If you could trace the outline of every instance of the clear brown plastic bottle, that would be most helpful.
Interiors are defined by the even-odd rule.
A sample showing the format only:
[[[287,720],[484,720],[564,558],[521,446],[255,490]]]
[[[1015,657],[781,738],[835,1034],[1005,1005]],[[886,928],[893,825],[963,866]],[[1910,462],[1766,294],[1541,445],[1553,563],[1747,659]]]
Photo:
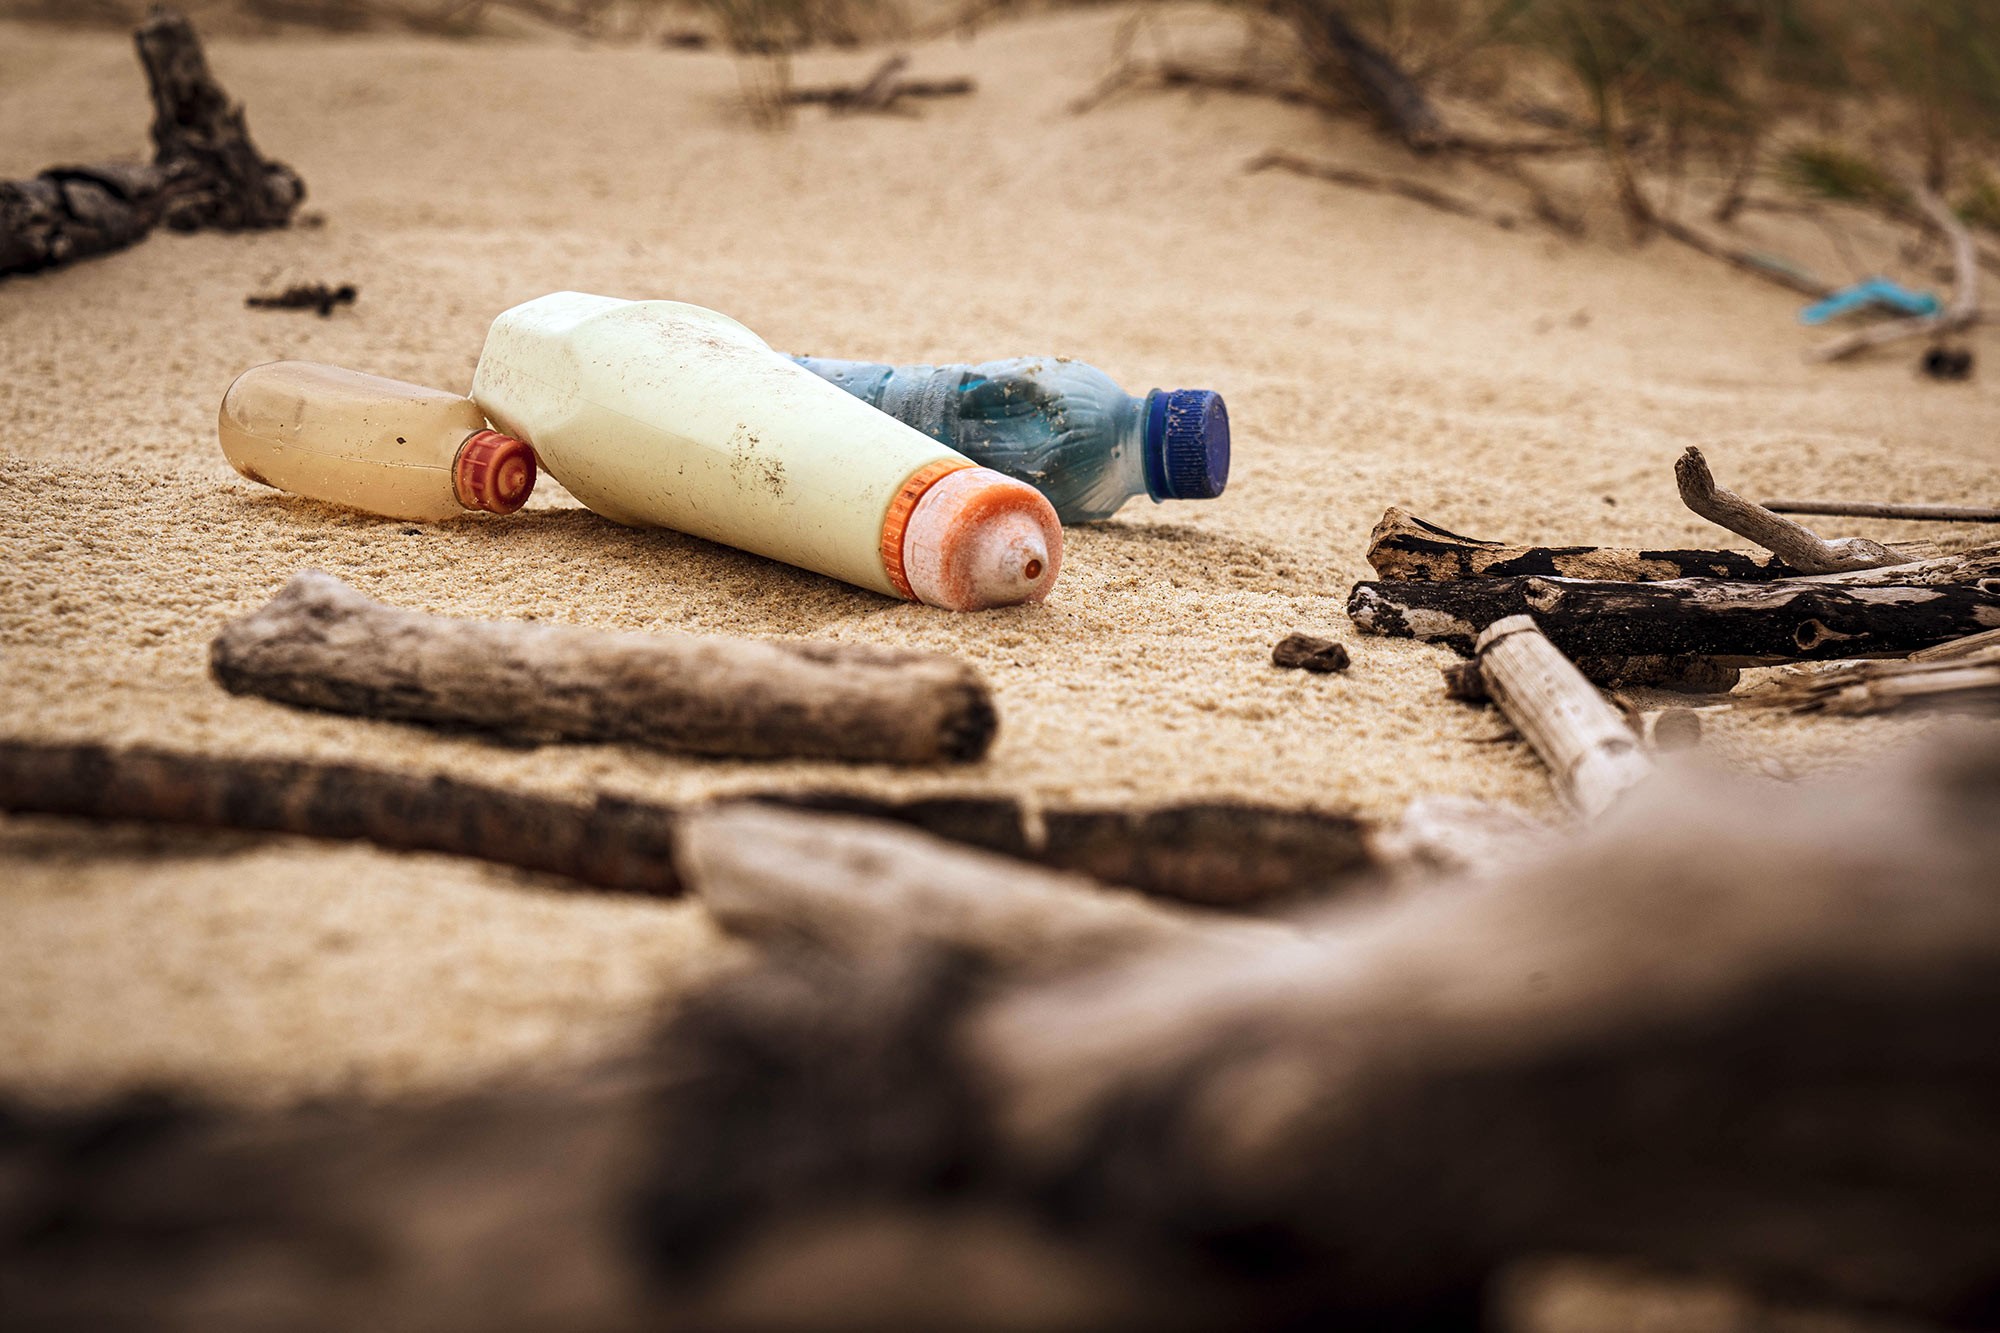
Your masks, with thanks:
[[[319,363],[283,360],[258,366],[241,374],[225,394],[217,422],[223,454],[243,477],[295,494],[401,520],[438,521],[476,509],[507,514],[521,507],[533,490],[538,468],[533,450],[524,442],[489,429],[479,408],[467,397]]]

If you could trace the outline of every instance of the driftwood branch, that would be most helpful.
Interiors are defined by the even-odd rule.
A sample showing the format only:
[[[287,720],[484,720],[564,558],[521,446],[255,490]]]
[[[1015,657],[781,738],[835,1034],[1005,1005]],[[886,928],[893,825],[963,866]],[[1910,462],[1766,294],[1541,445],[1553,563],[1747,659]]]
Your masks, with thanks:
[[[1630,787],[1649,776],[1653,768],[1628,722],[1538,629],[1532,617],[1514,616],[1496,622],[1478,636],[1474,656],[1489,695],[1549,769],[1558,794],[1574,811],[1587,818],[1603,813]]]
[[[389,849],[440,852],[552,874],[595,887],[668,897],[680,892],[671,861],[678,812],[670,806],[603,796],[584,804],[437,775],[421,776],[344,763],[218,756],[147,748],[0,740],[0,810],[104,820],[144,821],[208,829],[282,833],[322,839],[364,841]]]
[[[756,641],[597,631],[565,626],[460,620],[383,606],[316,570],[297,574],[268,606],[223,628],[212,644],[211,669],[224,688],[304,707],[492,732],[517,739],[628,742],[681,752],[760,758],[801,757],[912,764],[973,761],[985,753],[997,725],[992,698],[974,669],[939,654],[866,645]]]
[[[1927,219],[1951,243],[1954,267],[1954,290],[1949,304],[1936,314],[1890,321],[1864,328],[1819,346],[1810,355],[1819,362],[1843,359],[1869,349],[1908,339],[1935,338],[1971,327],[1981,319],[1979,291],[1979,255],[1971,233],[1953,209],[1921,182],[1914,184],[1914,196]]]
[[[1799,524],[1716,485],[1700,449],[1689,445],[1674,466],[1680,496],[1692,512],[1770,550],[1790,568],[1814,575],[1897,564],[1904,558],[1881,544],[1857,538],[1825,540]]]
[[[1743,580],[1773,579],[1800,573],[1769,556],[1722,550],[1642,549],[1582,546],[1540,547],[1469,538],[1434,525],[1402,509],[1391,506],[1373,529],[1367,559],[1380,578],[1419,581],[1534,575],[1614,581],[1651,581],[1689,577],[1710,577]]]
[[[1821,300],[1834,293],[1834,288],[1769,255],[1724,243],[1679,220],[1657,213],[1647,205],[1645,223],[1680,244],[1741,271],[1790,291]]]
[[[1966,555],[1846,574],[1755,582],[1693,579],[1638,583],[1531,577],[1471,579],[1444,582],[1378,581],[1357,583],[1346,608],[1357,626],[1366,632],[1438,642],[1469,656],[1480,630],[1511,615],[1531,615],[1556,645],[1569,657],[1712,657],[1732,665],[1904,654],[2000,625],[2000,551],[1986,547]]]
[[[791,105],[824,105],[834,112],[887,112],[896,110],[898,102],[907,98],[938,98],[972,94],[977,88],[971,78],[939,80],[904,79],[900,76],[910,63],[907,55],[898,53],[887,57],[865,81],[858,85],[838,85],[787,89],[780,100]]]
[[[684,810],[676,805],[604,796],[583,804],[443,776],[420,777],[358,765],[305,760],[250,759],[138,747],[0,740],[0,811],[294,835],[452,854],[553,874],[590,886],[661,896],[680,891],[670,862]],[[783,809],[857,816],[1012,858],[1015,865],[1039,863],[1080,883],[1085,875],[1159,898],[1239,908],[1303,901],[1343,891],[1374,866],[1365,826],[1349,815],[1238,804],[1188,803],[1133,810],[1062,806],[1030,814],[1013,798],[982,795],[885,798],[849,793],[748,793],[739,798]]]
[[[1903,504],[1820,500],[1779,499],[1763,501],[1763,507],[1773,512],[1923,521],[1986,523],[2000,523],[2000,508],[1933,504]]]
[[[1474,202],[1409,178],[1388,176],[1306,159],[1284,151],[1273,150],[1258,156],[1245,165],[1245,173],[1279,170],[1347,186],[1401,197],[1445,213],[1487,222],[1505,228],[1515,226],[1515,220],[1511,214],[1491,212]]]
[[[156,151],[151,163],[52,167],[32,179],[0,182],[0,276],[55,267],[131,246],[162,224],[176,230],[273,228],[287,225],[306,190],[289,166],[262,157],[250,139],[241,110],[213,78],[194,27],[179,14],[159,9],[139,27],[134,39],[148,80],[154,112],[151,134]]]

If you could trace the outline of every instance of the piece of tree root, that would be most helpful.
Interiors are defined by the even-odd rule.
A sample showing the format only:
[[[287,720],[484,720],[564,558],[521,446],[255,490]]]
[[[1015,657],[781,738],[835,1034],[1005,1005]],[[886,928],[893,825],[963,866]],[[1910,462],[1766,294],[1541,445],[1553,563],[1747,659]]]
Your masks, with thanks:
[[[151,163],[53,167],[28,180],[0,181],[0,276],[56,267],[133,245],[161,224],[179,231],[263,229],[287,226],[306,189],[289,166],[262,157],[248,136],[242,111],[213,79],[193,26],[178,13],[158,8],[136,31],[135,40],[152,93],[154,158]]]
[[[1692,512],[1773,552],[1786,566],[1804,573],[1819,574],[1872,568],[1904,562],[1904,556],[1881,544],[1860,538],[1824,539],[1803,526],[1717,485],[1699,448],[1689,445],[1675,464],[1676,481],[1682,500]]]
[[[1991,891],[2000,753],[1988,745],[1875,764],[1840,783],[1754,784],[1707,774],[1650,782],[1604,818],[1489,871],[1279,924],[1176,917],[852,830],[717,825],[699,865],[762,950],[678,1004],[651,1046],[594,1075],[543,1069],[460,1098],[249,1113],[159,1101],[67,1111],[11,1105],[0,1118],[0,1287],[15,1325],[122,1333],[165,1328],[337,1330],[764,1328],[1172,1329],[1493,1327],[1495,1288],[1524,1256],[1585,1255],[1728,1281],[1793,1300],[1990,1328],[2000,1253],[2000,902]],[[781,862],[785,848],[830,860],[825,898]]]
[[[1380,578],[1419,581],[1530,575],[1542,575],[1609,581],[1653,581],[1689,577],[1707,577],[1747,580],[1781,578],[1808,571],[1796,570],[1768,555],[1722,550],[1642,549],[1582,546],[1540,547],[1468,538],[1425,521],[1398,507],[1390,507],[1372,531],[1367,559]]]
[[[1904,654],[2000,625],[2000,548],[1987,547],[1954,557],[1843,574],[1754,582],[1689,579],[1639,583],[1531,577],[1456,580],[1445,582],[1375,581],[1356,584],[1346,610],[1364,632],[1442,643],[1468,656],[1481,629],[1508,616],[1530,614],[1559,648],[1569,657],[1717,657],[1732,665]]]
[[[986,752],[998,724],[991,696],[976,670],[941,654],[871,645],[722,639],[668,634],[614,633],[560,625],[469,621],[386,607],[317,571],[303,571],[260,611],[226,625],[211,644],[211,670],[226,689],[295,705],[378,718],[480,730],[518,740],[627,742],[686,753],[757,758],[795,757],[914,764],[975,761]]]
[[[1603,813],[1628,789],[1649,776],[1653,767],[1629,723],[1540,631],[1531,616],[1513,616],[1493,623],[1477,637],[1474,655],[1489,695],[1549,769],[1556,791],[1570,808],[1587,819]]]
[[[1954,286],[1951,300],[1943,310],[1934,314],[1890,321],[1866,327],[1814,348],[1811,358],[1820,361],[1840,360],[1879,346],[1910,339],[1935,338],[1971,327],[1982,319],[1979,294],[1979,256],[1972,235],[1957,213],[1922,182],[1913,183],[1913,195],[1926,218],[1951,243],[1954,266]]]

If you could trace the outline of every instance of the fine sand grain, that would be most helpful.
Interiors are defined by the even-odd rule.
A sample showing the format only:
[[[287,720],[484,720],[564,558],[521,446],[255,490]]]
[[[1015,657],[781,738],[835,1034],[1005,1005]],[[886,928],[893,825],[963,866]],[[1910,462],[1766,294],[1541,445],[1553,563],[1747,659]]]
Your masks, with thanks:
[[[1007,791],[1032,800],[1124,802],[1222,795],[1392,816],[1409,798],[1439,791],[1547,805],[1545,775],[1488,713],[1442,699],[1438,649],[1357,637],[1342,611],[1374,521],[1393,502],[1464,533],[1521,540],[1699,545],[1721,536],[1678,506],[1670,466],[1689,442],[1740,492],[1968,502],[1993,499],[1995,383],[1939,387],[1912,375],[1914,349],[1849,367],[1805,365],[1793,298],[1679,249],[1511,231],[1289,176],[1240,170],[1272,145],[1377,169],[1414,170],[1361,129],[1260,100],[1143,93],[1074,117],[1064,108],[1104,71],[1117,14],[1049,16],[915,48],[916,74],[976,74],[981,90],[910,118],[801,115],[789,131],[760,131],[739,107],[737,71],[719,54],[372,37],[214,40],[211,57],[265,151],[298,167],[326,226],[263,235],[160,235],[128,253],[0,287],[0,682],[9,735],[359,760],[570,794],[604,790],[672,800],[784,785]],[[1048,605],[960,617],[903,604],[672,533],[625,531],[582,510],[547,479],[523,515],[418,529],[279,496],[236,477],[215,447],[214,407],[235,372],[269,358],[306,357],[462,390],[493,314],[560,288],[693,301],[733,314],[785,350],[913,362],[1053,351],[1092,361],[1129,387],[1212,386],[1227,394],[1237,439],[1229,494],[1211,505],[1145,505],[1071,536],[1062,583]],[[152,1080],[263,1102],[341,1090],[413,1094],[605,1049],[725,955],[697,907],[593,897],[467,863],[297,842],[107,830],[0,821],[0,1075],[14,1091],[70,1097]],[[468,616],[923,645],[974,661],[994,685],[1003,725],[989,761],[951,772],[715,763],[595,746],[518,750],[226,696],[205,675],[207,639],[309,565],[390,603]],[[142,149],[144,86],[123,36],[0,24],[0,176]],[[1710,726],[1717,755],[1782,777],[1848,761],[1932,723],[1730,716]],[[244,295],[312,279],[359,285],[359,303],[330,319],[244,309]],[[1355,663],[1336,677],[1272,669],[1269,646],[1292,630],[1343,639]],[[1758,217],[1749,238],[1843,276],[1822,235]],[[801,78],[856,77],[878,57],[865,53],[805,60]],[[1909,527],[1852,521],[1826,531],[1901,538]],[[1454,189],[1489,191],[1481,178],[1437,167]]]

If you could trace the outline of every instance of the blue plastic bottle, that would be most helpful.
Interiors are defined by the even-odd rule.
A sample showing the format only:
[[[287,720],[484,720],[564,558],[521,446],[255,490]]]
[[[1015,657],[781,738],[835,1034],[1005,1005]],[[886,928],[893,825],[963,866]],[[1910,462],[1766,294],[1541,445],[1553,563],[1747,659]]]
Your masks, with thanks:
[[[903,366],[795,356],[798,363],[864,401],[981,464],[1033,485],[1051,501],[1064,524],[1107,518],[1133,496],[1146,495],[1154,500],[1215,498],[1226,486],[1231,442],[1226,408],[1220,394],[1203,390],[1155,390],[1140,399],[1126,394],[1103,371],[1067,358],[1025,357],[973,365]]]

